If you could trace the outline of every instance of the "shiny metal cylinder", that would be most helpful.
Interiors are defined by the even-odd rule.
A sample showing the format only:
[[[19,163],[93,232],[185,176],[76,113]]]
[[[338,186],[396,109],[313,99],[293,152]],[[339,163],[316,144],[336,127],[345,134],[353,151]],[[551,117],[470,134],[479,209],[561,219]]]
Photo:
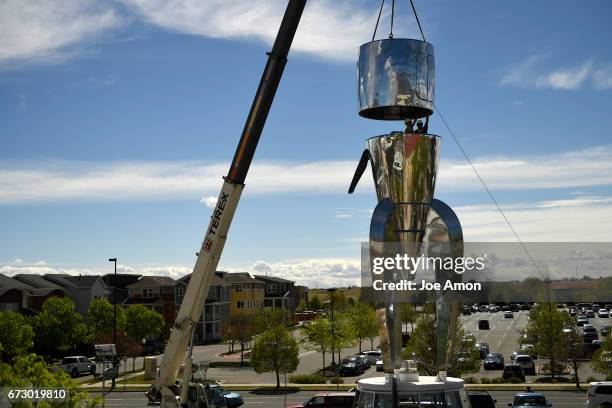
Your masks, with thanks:
[[[423,41],[412,39],[393,38],[373,41],[364,44],[359,48],[358,73],[359,115],[368,119],[389,120],[399,120],[421,118],[433,114],[433,108],[435,77],[435,62],[433,45]]]
[[[439,152],[440,138],[433,135],[395,132],[390,134],[370,138],[367,142],[377,195],[380,204],[391,202],[385,222],[383,241],[379,243],[385,248],[385,241],[400,243],[393,249],[411,257],[418,257],[426,229],[429,207],[433,199],[436,177]],[[401,359],[401,325],[400,306],[402,299],[394,298],[383,303],[378,300],[377,311],[381,346],[385,371],[390,372],[399,367]],[[387,271],[383,279],[387,282],[414,279],[414,275],[408,275]],[[384,248],[379,251],[384,254]],[[396,296],[394,291],[391,296]]]
[[[397,242],[416,243],[422,242],[430,204],[433,200],[439,153],[440,138],[434,135],[394,132],[393,133],[368,139],[367,144],[370,155],[373,174],[378,201],[388,198],[395,204],[395,213],[393,217],[391,226],[397,235]]]

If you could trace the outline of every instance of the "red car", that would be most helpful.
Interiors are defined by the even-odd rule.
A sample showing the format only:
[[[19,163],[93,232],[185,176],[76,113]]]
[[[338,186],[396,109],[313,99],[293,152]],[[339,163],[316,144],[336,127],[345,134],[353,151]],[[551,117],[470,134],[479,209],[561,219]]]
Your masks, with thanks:
[[[317,394],[304,403],[289,406],[288,408],[312,408],[316,407],[333,408],[352,408],[355,397],[355,392],[325,392]]]

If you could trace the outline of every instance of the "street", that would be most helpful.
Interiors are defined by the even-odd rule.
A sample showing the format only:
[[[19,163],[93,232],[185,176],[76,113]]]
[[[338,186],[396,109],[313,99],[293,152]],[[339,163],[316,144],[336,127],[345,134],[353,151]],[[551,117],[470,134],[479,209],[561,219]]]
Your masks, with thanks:
[[[262,394],[256,391],[238,391],[245,400],[244,407],[248,408],[252,407],[281,408],[294,404],[302,403],[318,393],[313,391],[303,391],[277,395]],[[113,392],[106,395],[105,402],[105,407],[124,407],[128,408],[147,407],[147,401],[143,392]],[[560,407],[575,408],[583,406],[586,401],[586,391],[550,391],[544,393],[548,401],[554,407]],[[490,394],[497,400],[496,407],[506,407],[508,402],[511,402],[515,392],[513,391],[491,391]]]

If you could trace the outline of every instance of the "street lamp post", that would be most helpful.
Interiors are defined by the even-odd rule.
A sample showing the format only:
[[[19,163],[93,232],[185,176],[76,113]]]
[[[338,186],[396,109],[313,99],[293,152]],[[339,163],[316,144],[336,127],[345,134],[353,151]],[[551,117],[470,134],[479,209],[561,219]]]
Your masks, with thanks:
[[[117,296],[116,292],[117,266],[117,258],[109,258],[109,262],[114,262],[114,269],[113,292],[113,303],[114,307],[113,326],[113,343],[117,348],[116,337],[117,315]],[[113,366],[116,370],[116,374],[118,369],[117,366],[116,361],[113,361]],[[112,377],[112,387],[115,387],[115,376]],[[104,367],[103,369],[103,376],[104,374]]]
[[[335,344],[334,321],[334,301],[335,288],[331,288],[327,290],[330,294],[331,306],[331,329],[332,345],[331,349],[332,353],[332,363],[331,363],[333,371],[334,371],[334,375],[336,374],[335,353]]]

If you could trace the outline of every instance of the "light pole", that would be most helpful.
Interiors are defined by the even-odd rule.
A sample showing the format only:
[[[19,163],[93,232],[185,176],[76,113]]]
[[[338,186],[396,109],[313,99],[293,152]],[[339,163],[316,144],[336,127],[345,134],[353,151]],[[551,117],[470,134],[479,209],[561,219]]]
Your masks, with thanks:
[[[332,353],[332,363],[331,363],[334,374],[335,375],[336,374],[335,353],[335,345],[334,322],[334,306],[335,288],[331,288],[327,290],[330,294],[331,306],[331,329],[332,345],[331,349]]]
[[[116,337],[117,315],[116,281],[117,271],[117,258],[109,258],[109,262],[114,262],[114,269],[113,292],[113,303],[114,307],[113,326],[113,343],[117,348]],[[115,369],[115,373],[118,374],[117,371],[118,370],[117,366],[116,361],[113,361],[113,366]],[[115,379],[116,375],[112,377],[112,387],[115,388]],[[103,369],[103,376],[104,374],[104,367]]]

